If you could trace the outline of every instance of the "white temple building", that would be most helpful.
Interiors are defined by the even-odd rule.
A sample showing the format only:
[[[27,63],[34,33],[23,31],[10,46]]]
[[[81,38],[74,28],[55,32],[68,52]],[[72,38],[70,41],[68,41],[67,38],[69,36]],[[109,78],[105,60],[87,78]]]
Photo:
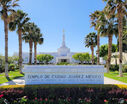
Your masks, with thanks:
[[[71,49],[67,47],[65,43],[65,34],[63,30],[63,39],[62,44],[60,48],[58,48],[57,52],[39,52],[38,55],[41,54],[49,54],[53,56],[55,58],[49,62],[55,64],[59,63],[64,62],[70,63],[74,63],[79,62],[75,60],[71,57],[75,54],[75,52],[71,52],[70,50]],[[29,53],[24,53],[24,51],[22,57],[23,55],[23,63],[26,64],[29,62]],[[32,57],[32,61],[34,64],[34,53]],[[13,57],[14,56],[18,56],[18,53],[14,53]]]

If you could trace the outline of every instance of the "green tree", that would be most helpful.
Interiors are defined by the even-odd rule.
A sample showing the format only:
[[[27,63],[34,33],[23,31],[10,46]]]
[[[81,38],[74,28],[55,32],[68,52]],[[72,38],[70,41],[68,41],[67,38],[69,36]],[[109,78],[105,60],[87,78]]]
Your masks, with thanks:
[[[108,56],[106,54],[103,58],[107,64],[107,62]]]
[[[80,61],[80,62],[82,65],[84,61],[85,61],[89,63],[90,60],[91,62],[90,54],[88,53],[77,53],[75,54],[71,57],[78,61]]]
[[[49,63],[47,62],[50,62],[54,57],[48,54],[39,54],[41,55],[37,55],[37,60],[42,63],[47,64]]]
[[[124,26],[123,30],[122,43],[123,44],[122,47],[123,52],[127,52],[127,20],[124,20]],[[118,44],[119,46],[119,41]]]
[[[122,71],[122,43],[123,29],[123,21],[125,14],[126,16],[127,6],[127,0],[102,0],[105,1],[107,3],[104,10],[105,10],[105,12],[107,16],[107,17],[111,18],[113,14],[114,15],[115,15],[118,21],[118,25],[119,39],[119,57],[120,55],[119,62],[119,76],[122,77],[123,76]]]
[[[8,25],[10,21],[9,15],[10,13],[14,13],[15,11],[13,8],[17,7],[15,6],[20,6],[16,3],[20,0],[0,0],[0,5],[1,9],[0,14],[1,12],[1,16],[4,22],[4,26],[5,38],[5,76],[8,77],[9,77],[8,72]]]
[[[24,31],[22,39],[25,40],[26,43],[29,43],[29,64],[32,64],[32,55],[33,41],[35,36],[36,28],[37,30],[37,25],[33,24],[35,23],[27,22],[29,23],[26,23],[24,27],[25,31]]]
[[[127,52],[127,33],[125,36],[124,34],[122,39],[123,43],[122,42],[123,45],[122,47],[123,49],[122,48],[123,52]]]
[[[14,13],[12,14],[13,18],[14,18],[12,22],[9,23],[9,29],[12,31],[17,30],[19,43],[19,65],[20,73],[24,73],[22,71],[22,35],[24,30],[25,32],[24,27],[24,25],[30,20],[27,16],[27,14],[20,10],[17,10],[16,13]]]
[[[101,45],[100,48],[100,57],[105,57],[103,56],[108,55],[108,45],[106,43],[105,45]]]
[[[91,60],[90,54],[87,52],[85,53],[83,53],[84,59],[85,61],[89,63]]]
[[[103,12],[100,17],[99,20],[99,25],[98,23],[99,27],[102,27],[99,29],[99,33],[101,33],[101,36],[106,37],[108,37],[108,52],[107,67],[107,72],[109,72],[110,65],[111,61],[112,47],[112,41],[113,35],[117,36],[118,32],[118,25],[115,19],[114,15],[109,19],[105,17],[107,16],[103,13],[105,12]]]
[[[117,52],[118,50],[118,48],[116,44],[112,44],[112,52]]]
[[[44,38],[42,38],[42,34],[40,33],[40,29],[38,28],[36,28],[35,34],[33,39],[34,45],[34,64],[38,63],[37,62],[37,44],[43,44]]]
[[[127,23],[125,27],[124,25],[124,28],[123,35],[127,35]],[[127,22],[127,21],[126,20],[126,22]]]
[[[104,44],[106,45],[101,45],[100,50],[100,57],[104,57],[104,56],[108,55],[108,44]],[[113,44],[112,45],[112,52],[117,52],[118,48],[117,45]]]
[[[97,44],[97,36],[95,32],[91,33],[89,33],[85,38],[85,47],[90,47],[92,52],[92,64],[94,64],[94,48]]]
[[[99,10],[96,11],[90,15],[91,23],[91,27],[94,27],[95,30],[97,30],[97,63],[99,66],[100,62],[100,57],[99,59],[100,55],[99,51],[100,47],[100,36],[98,24],[99,24],[99,19],[101,15],[102,11],[97,11]]]
[[[77,53],[72,56],[72,58],[76,59],[74,60],[80,61],[80,62],[82,65],[85,60],[83,53]]]
[[[13,56],[13,58],[14,62],[20,63],[19,62],[19,57],[17,56]]]

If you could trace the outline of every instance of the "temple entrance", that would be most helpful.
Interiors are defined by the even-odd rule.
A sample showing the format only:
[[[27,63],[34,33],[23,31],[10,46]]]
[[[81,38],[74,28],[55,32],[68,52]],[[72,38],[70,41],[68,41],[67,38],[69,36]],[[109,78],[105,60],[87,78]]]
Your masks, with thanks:
[[[67,57],[57,57],[56,60],[57,63],[62,63],[60,62],[65,63],[70,63],[71,61],[71,59]]]
[[[67,59],[61,59],[61,62],[67,62]]]

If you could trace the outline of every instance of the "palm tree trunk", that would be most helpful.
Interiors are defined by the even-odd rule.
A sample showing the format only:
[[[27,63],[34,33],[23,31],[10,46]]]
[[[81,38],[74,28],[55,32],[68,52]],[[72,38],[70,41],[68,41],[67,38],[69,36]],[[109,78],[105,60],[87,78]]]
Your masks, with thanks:
[[[5,39],[5,76],[8,77],[9,77],[8,72],[8,24],[7,17],[7,16],[3,18],[5,18],[4,21],[4,25]]]
[[[101,64],[100,63],[100,52],[99,54],[100,49],[99,51],[100,45],[100,37],[98,33],[97,38],[97,49],[98,47],[97,52],[97,65]]]
[[[109,73],[109,71],[111,60],[112,48],[112,35],[109,35],[108,38],[108,53],[107,66],[107,73]]]
[[[119,57],[120,55],[119,60],[119,76],[122,77],[123,77],[122,70],[122,39],[123,25],[123,15],[121,15],[121,11],[119,9],[119,11],[118,15],[119,13],[118,18],[118,24],[119,38]]]
[[[34,46],[34,63],[36,66],[37,62],[37,56],[36,58],[37,54],[37,43],[35,41]]]
[[[29,55],[29,63],[31,66],[32,62],[32,49],[33,45],[32,40],[30,40],[29,45],[30,49],[29,47],[30,50]]]
[[[94,64],[94,48],[92,44],[91,48],[92,54],[92,64]]]
[[[22,72],[22,30],[20,28],[18,31],[19,43],[19,68],[21,74]]]

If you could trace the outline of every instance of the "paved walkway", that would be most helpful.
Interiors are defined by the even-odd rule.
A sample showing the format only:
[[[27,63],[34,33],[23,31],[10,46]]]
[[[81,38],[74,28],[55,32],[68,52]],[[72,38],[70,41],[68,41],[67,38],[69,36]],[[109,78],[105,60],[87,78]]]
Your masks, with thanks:
[[[22,77],[17,79],[16,79],[12,81],[10,81],[6,83],[0,84],[0,86],[11,85],[24,85],[25,84],[24,77]],[[104,78],[104,84],[122,84],[127,85],[127,83],[125,83],[118,81],[105,77]]]
[[[0,86],[11,85],[24,85],[25,83],[24,77],[20,77],[22,78],[15,79],[11,81],[1,84],[0,85]]]
[[[127,83],[125,83],[112,79],[105,77],[104,78],[104,84],[122,84],[127,85]]]

